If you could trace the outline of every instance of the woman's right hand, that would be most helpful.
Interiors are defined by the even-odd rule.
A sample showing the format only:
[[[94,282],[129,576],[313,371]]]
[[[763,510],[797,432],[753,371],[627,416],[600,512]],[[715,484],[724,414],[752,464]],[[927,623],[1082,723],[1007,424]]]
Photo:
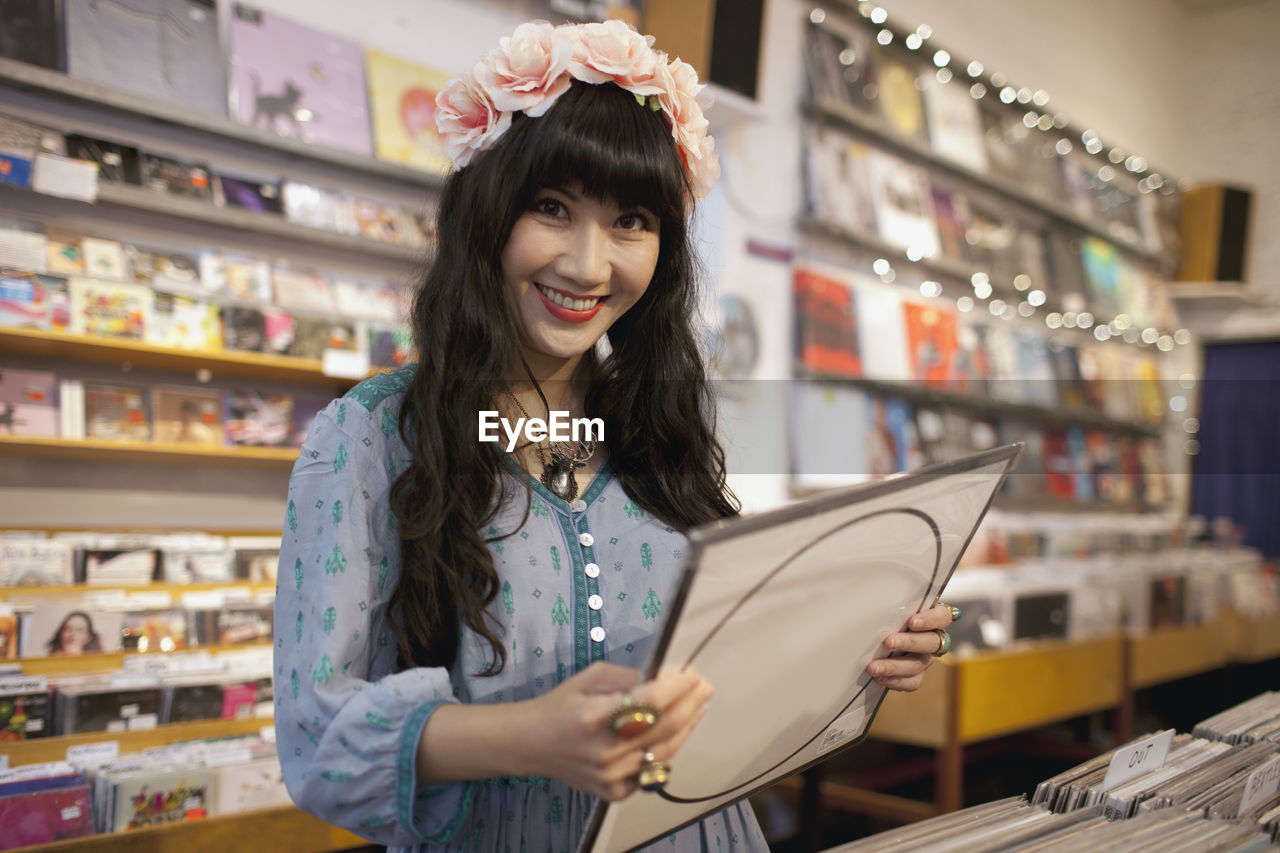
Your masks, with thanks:
[[[640,684],[640,671],[599,661],[552,690],[528,702],[527,774],[556,778],[581,791],[608,801],[620,800],[637,790],[636,778],[647,751],[659,762],[670,762],[704,714],[713,690],[694,670],[671,670]],[[648,705],[659,711],[659,722],[644,734],[625,740],[609,728],[608,717],[621,703],[626,694],[636,703]]]

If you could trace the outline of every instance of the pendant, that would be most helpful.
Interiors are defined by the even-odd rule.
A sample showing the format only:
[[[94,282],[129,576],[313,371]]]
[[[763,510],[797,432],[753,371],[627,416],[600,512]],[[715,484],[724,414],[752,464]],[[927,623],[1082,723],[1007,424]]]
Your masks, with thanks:
[[[565,501],[572,501],[577,497],[578,489],[572,466],[567,466],[554,462],[544,468],[541,481],[553,494]]]

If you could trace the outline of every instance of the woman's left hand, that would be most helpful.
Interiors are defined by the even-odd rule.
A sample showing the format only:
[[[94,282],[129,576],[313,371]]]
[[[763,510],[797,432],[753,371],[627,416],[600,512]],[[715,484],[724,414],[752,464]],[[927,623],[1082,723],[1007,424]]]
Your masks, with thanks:
[[[925,671],[932,663],[941,646],[941,638],[936,629],[948,629],[953,621],[951,608],[939,604],[916,614],[908,621],[907,631],[888,635],[884,641],[885,648],[897,655],[876,660],[868,665],[867,670],[877,683],[889,689],[909,692],[918,689],[923,681]]]

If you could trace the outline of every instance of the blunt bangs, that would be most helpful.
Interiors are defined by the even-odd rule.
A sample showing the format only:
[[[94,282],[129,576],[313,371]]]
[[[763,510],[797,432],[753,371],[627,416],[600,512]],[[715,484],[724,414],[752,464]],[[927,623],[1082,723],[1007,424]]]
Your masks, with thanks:
[[[596,201],[613,202],[624,208],[639,206],[648,209],[665,221],[682,221],[686,181],[679,155],[661,114],[637,102],[633,95],[614,85],[589,85],[575,82],[544,116],[532,119],[519,115],[519,132],[511,132],[515,173],[523,176],[517,202],[521,209],[532,203],[535,192],[547,188],[577,188]]]

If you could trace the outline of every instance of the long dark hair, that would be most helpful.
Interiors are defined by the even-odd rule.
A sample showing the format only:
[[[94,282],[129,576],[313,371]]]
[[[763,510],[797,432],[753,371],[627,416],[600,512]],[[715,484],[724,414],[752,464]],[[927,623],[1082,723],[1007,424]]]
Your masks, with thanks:
[[[89,637],[89,641],[85,645],[83,651],[102,651],[100,638],[94,628],[91,617],[86,611],[74,610],[67,613],[61,621],[46,645],[48,653],[52,655],[62,652],[62,641],[61,636],[69,621],[74,618],[80,618],[84,620]]]
[[[485,613],[500,585],[482,530],[498,512],[503,451],[475,439],[478,410],[492,409],[509,382],[512,365],[523,363],[517,321],[502,276],[501,255],[515,222],[543,188],[574,188],[598,200],[648,208],[660,221],[659,257],[652,282],[640,300],[614,323],[607,335],[611,353],[602,359],[588,350],[581,369],[588,380],[585,412],[606,422],[611,467],[629,496],[656,517],[681,530],[736,513],[739,506],[725,484],[724,453],[714,435],[709,387],[690,321],[698,309],[693,262],[686,230],[687,177],[664,120],[617,86],[574,84],[544,116],[531,119],[518,112],[505,136],[446,181],[438,213],[438,251],[418,290],[410,318],[419,358],[400,413],[400,433],[412,451],[412,462],[392,485],[391,506],[399,528],[402,570],[390,604],[400,666],[451,666],[458,652],[460,624],[486,638],[494,655],[483,676],[500,672],[506,653]]]

